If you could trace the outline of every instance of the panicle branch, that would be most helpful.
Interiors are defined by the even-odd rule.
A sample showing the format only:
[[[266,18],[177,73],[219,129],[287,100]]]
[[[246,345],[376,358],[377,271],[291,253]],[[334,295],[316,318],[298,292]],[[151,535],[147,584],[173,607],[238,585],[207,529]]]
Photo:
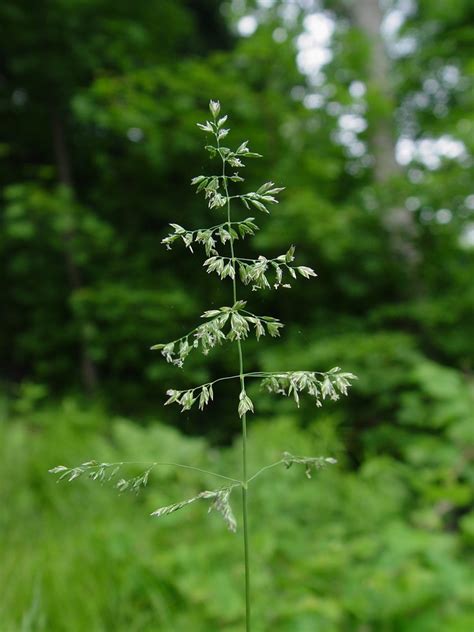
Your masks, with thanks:
[[[244,378],[256,378],[261,379],[261,387],[272,393],[293,397],[298,407],[300,403],[300,394],[305,393],[313,397],[316,405],[320,407],[325,399],[338,400],[341,395],[347,395],[352,380],[358,379],[351,373],[343,372],[338,366],[327,372],[296,371],[276,372],[250,372],[242,374]],[[179,390],[171,389],[167,391],[168,399],[165,404],[177,403],[182,406],[182,412],[190,410],[197,401],[200,411],[214,398],[213,384],[226,380],[240,379],[241,375],[234,375],[220,378],[208,383],[186,390]],[[243,388],[239,397],[239,415],[254,411],[253,404]]]
[[[295,247],[291,246],[287,252],[272,259],[268,259],[262,255],[255,259],[249,259],[237,257],[231,258],[218,255],[211,256],[203,264],[208,273],[216,272],[222,280],[228,276],[233,279],[235,274],[235,266],[231,263],[236,262],[239,272],[240,279],[244,285],[252,284],[252,290],[277,288],[292,288],[290,283],[282,283],[284,272],[288,272],[293,279],[297,279],[297,272],[304,278],[316,277],[317,275],[312,268],[305,266],[294,266],[290,265],[294,260]],[[275,273],[273,284],[270,284],[268,277],[269,272]]]
[[[288,469],[294,464],[304,465],[307,478],[311,479],[313,470],[318,470],[322,469],[328,465],[336,464],[337,460],[331,457],[317,457],[295,456],[288,452],[284,452],[282,461],[287,469]]]
[[[227,340],[232,342],[236,340],[242,340],[248,337],[252,325],[254,327],[257,340],[267,332],[270,336],[275,337],[279,336],[279,330],[284,326],[278,319],[268,316],[258,316],[244,309],[247,301],[238,301],[231,307],[223,307],[207,311],[200,317],[210,319],[178,339],[167,343],[160,343],[151,347],[152,350],[160,350],[164,358],[169,362],[177,366],[182,367],[185,360],[192,350],[200,348],[203,354],[207,355],[211,349]]]
[[[203,228],[195,230],[187,230],[178,224],[172,223],[169,225],[174,229],[174,233],[169,233],[161,242],[170,250],[173,243],[177,240],[181,239],[186,247],[193,253],[193,244],[198,244],[203,246],[207,256],[219,254],[216,248],[218,241],[223,245],[232,239],[236,240],[240,238],[244,238],[248,235],[253,236],[259,228],[254,222],[254,217],[248,217],[241,221],[231,222],[231,226],[229,231],[228,221],[208,228]]]
[[[226,525],[231,532],[235,533],[237,524],[232,508],[229,501],[231,492],[238,485],[232,485],[216,490],[206,490],[190,498],[183,501],[159,508],[150,514],[151,516],[160,517],[173,513],[199,500],[203,499],[212,501],[207,512],[209,513],[213,510],[217,511],[222,517]]]

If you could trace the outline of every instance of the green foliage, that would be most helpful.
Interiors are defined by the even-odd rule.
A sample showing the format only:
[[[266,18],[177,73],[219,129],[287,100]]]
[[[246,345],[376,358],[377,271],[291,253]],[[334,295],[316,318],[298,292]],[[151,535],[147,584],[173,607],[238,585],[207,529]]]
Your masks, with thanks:
[[[243,628],[240,551],[232,545],[232,535],[222,528],[220,515],[204,517],[212,498],[200,500],[187,507],[187,520],[177,512],[155,523],[148,514],[177,500],[215,489],[215,479],[208,474],[164,465],[152,469],[148,485],[138,494],[114,494],[106,481],[102,486],[82,478],[70,486],[43,475],[45,465],[93,453],[105,464],[123,460],[166,460],[171,452],[178,459],[205,468],[239,472],[240,441],[217,454],[203,439],[185,437],[158,422],[145,429],[126,419],[108,419],[100,409],[83,410],[70,399],[55,407],[44,407],[31,391],[0,424],[1,501],[10,511],[1,513],[0,530],[2,549],[0,615],[5,632],[21,630],[138,630],[142,631],[187,629],[205,632],[212,628],[235,632]],[[435,470],[447,481],[459,470],[460,451],[452,442],[451,431],[437,438],[429,429],[409,437],[410,458],[404,462],[389,454],[368,456],[358,472],[351,471],[343,454],[338,455],[339,465],[316,470],[306,482],[304,457],[292,456],[321,451],[319,430],[331,413],[320,412],[318,420],[303,431],[291,416],[278,417],[271,425],[256,419],[249,431],[249,472],[256,472],[261,461],[277,461],[286,448],[291,452],[282,458],[293,464],[287,472],[283,461],[270,475],[263,473],[254,482],[249,500],[253,517],[249,525],[255,546],[254,586],[264,597],[255,600],[254,611],[256,629],[273,627],[286,632],[321,630],[336,632],[364,627],[375,630],[468,632],[472,628],[470,579],[472,532],[472,516],[467,503],[448,513],[443,500],[433,496]],[[122,473],[128,479],[143,473],[144,465],[129,465]],[[448,449],[455,457],[441,464],[436,457]],[[440,375],[430,381],[433,389],[444,385]],[[454,408],[460,391],[448,396]],[[460,530],[453,528],[459,518]]]
[[[341,115],[361,116],[374,109],[371,91],[356,97],[351,92],[354,82],[365,83],[367,48],[363,35],[350,27],[340,3],[327,3],[336,19],[332,63],[325,65],[323,86],[314,86],[297,70],[294,42],[302,23],[282,24],[277,9],[258,14],[263,23],[251,38],[231,40],[215,3],[190,4],[178,1],[154,2],[133,11],[124,4],[113,21],[107,5],[53,3],[48,20],[21,1],[14,12],[2,7],[6,97],[0,102],[4,143],[2,186],[6,192],[0,242],[4,312],[0,345],[6,380],[35,379],[47,383],[54,392],[80,388],[76,346],[82,330],[100,376],[100,392],[115,410],[151,413],[161,401],[155,383],[168,375],[155,355],[142,352],[155,340],[173,340],[180,334],[178,322],[192,324],[192,314],[206,310],[211,279],[194,278],[195,265],[173,246],[173,254],[160,252],[156,243],[168,224],[205,226],[203,209],[187,185],[193,174],[207,174],[194,125],[204,113],[203,94],[219,94],[234,107],[233,131],[241,138],[251,138],[265,158],[256,162],[247,183],[233,182],[241,194],[257,191],[269,172],[288,186],[282,214],[275,214],[265,231],[257,232],[254,244],[239,242],[242,257],[258,260],[262,253],[270,287],[277,281],[278,270],[268,261],[284,253],[288,243],[297,243],[302,265],[314,265],[321,279],[310,289],[295,283],[291,302],[285,295],[270,297],[272,312],[290,321],[289,336],[298,331],[310,339],[314,330],[329,338],[347,330],[414,332],[428,357],[464,371],[472,366],[473,250],[460,248],[459,241],[471,224],[469,160],[444,158],[435,170],[415,160],[393,185],[376,185],[369,151],[354,157],[339,141]],[[413,130],[418,139],[450,135],[463,141],[469,154],[474,136],[468,86],[469,54],[457,41],[466,41],[470,14],[466,3],[458,2],[450,17],[428,2],[419,2],[401,29],[403,35],[417,39],[417,50],[394,61],[393,82],[400,134]],[[381,222],[386,207],[394,202],[412,205],[418,229],[422,268],[411,275],[391,253]],[[50,99],[59,106],[76,188],[72,194],[60,188],[49,117]],[[82,287],[73,291],[67,282],[60,231],[72,221],[76,231],[69,245],[82,277]],[[194,233],[191,248],[209,248],[227,236],[216,228],[211,235]],[[219,436],[211,414],[201,426],[208,435],[229,440],[234,428],[221,419]],[[228,369],[226,353],[216,353],[202,382]],[[367,128],[354,136],[366,145],[379,118],[376,114]],[[249,356],[261,368],[264,352],[248,342]],[[443,224],[435,219],[438,209],[450,209],[453,221]],[[309,110],[301,100],[314,96],[322,99],[322,106]],[[279,28],[288,33],[285,41],[275,41],[271,35]],[[432,93],[423,86],[428,79],[440,87]],[[195,282],[185,292],[183,282],[192,274]],[[293,280],[284,265],[282,284]],[[183,379],[194,379],[194,364]],[[453,72],[460,80],[448,82]]]

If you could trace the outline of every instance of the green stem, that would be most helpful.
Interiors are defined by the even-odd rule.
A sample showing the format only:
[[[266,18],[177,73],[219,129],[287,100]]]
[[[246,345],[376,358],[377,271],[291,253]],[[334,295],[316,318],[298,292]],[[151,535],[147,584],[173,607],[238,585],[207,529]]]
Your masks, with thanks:
[[[241,484],[241,481],[215,472],[200,468],[192,466],[171,462],[156,462],[152,464],[155,466],[169,466],[176,467],[184,469],[196,471],[204,474],[216,477],[233,482],[237,484]]]
[[[247,378],[264,378],[273,376],[283,378],[287,378],[289,373],[295,373],[291,371],[263,371],[259,372],[255,372],[243,373],[230,376],[225,376],[203,384],[196,386],[189,390],[195,391],[200,389],[205,386],[207,387],[212,386],[218,382],[236,379],[240,379],[240,377]],[[309,374],[316,375],[325,376],[329,373],[326,372],[312,371],[302,371]],[[178,392],[184,392],[183,390]]]
[[[249,483],[255,479],[261,474],[265,471],[275,467],[286,462],[282,459],[278,461],[264,467],[263,467],[259,470],[252,476],[248,479],[247,483]]]
[[[281,261],[278,256],[270,259],[266,259],[266,263],[271,263],[277,261],[278,261],[281,266],[286,268],[291,269],[291,265],[290,267],[287,263]],[[248,262],[255,263],[261,261],[257,258],[249,258],[235,257],[234,260],[237,261]],[[218,258],[228,260],[232,260],[232,257],[228,257],[219,255],[216,255]]]
[[[225,226],[228,227],[230,222],[226,221],[225,222],[209,227],[202,228],[191,230],[184,229],[186,233],[193,234],[197,233],[201,231],[213,231],[220,228]],[[242,223],[241,221],[237,221],[235,222],[231,222],[231,225],[238,225]],[[251,217],[253,218],[246,218],[252,220],[255,218]],[[181,234],[185,234],[183,233],[179,233],[179,235]]]
[[[242,417],[242,501],[243,523],[244,549],[245,579],[245,600],[246,622],[246,632],[251,632],[250,566],[249,557],[248,511],[248,491],[247,468],[247,429],[246,412]],[[223,174],[223,184],[227,201],[227,221],[229,234],[231,230],[231,208],[227,180],[225,170],[226,164],[225,159],[220,152],[219,141],[217,137],[217,143],[222,162]],[[242,346],[241,339],[236,339],[237,344],[239,361],[239,375],[241,391],[245,391],[245,379]],[[234,274],[232,280],[234,305],[237,301],[236,260],[234,249],[234,241],[231,236],[230,243],[232,266],[234,270]]]

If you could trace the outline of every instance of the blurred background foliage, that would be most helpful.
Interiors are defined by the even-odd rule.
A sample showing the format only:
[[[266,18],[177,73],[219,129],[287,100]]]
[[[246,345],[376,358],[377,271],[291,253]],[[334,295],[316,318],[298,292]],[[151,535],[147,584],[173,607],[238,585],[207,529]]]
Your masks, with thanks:
[[[191,177],[212,170],[195,123],[205,118],[208,98],[219,99],[230,116],[232,144],[247,139],[265,158],[252,164],[246,175],[249,188],[270,179],[287,187],[274,214],[257,218],[262,230],[252,242],[239,243],[240,252],[276,256],[295,242],[300,263],[315,267],[319,279],[285,291],[248,294],[257,312],[276,316],[288,323],[280,341],[246,342],[248,368],[325,370],[337,364],[360,377],[348,399],[320,410],[261,395],[250,438],[253,469],[278,458],[281,451],[338,456],[339,465],[308,480],[296,469],[261,476],[251,496],[256,628],[293,632],[438,632],[472,632],[474,625],[469,553],[474,540],[473,485],[474,232],[472,174],[474,127],[472,79],[473,4],[465,0],[322,0],[144,1],[58,0],[40,4],[19,0],[0,5],[0,182],[1,335],[0,512],[0,619],[2,632],[242,630],[242,565],[240,543],[198,504],[157,524],[147,515],[159,505],[189,496],[211,482],[170,468],[155,472],[148,490],[134,498],[81,482],[62,489],[45,474],[52,465],[90,460],[174,460],[233,473],[239,469],[238,421],[232,413],[233,390],[220,389],[215,408],[179,417],[162,407],[164,392],[235,372],[235,359],[224,347],[176,372],[148,347],[188,332],[204,309],[229,304],[230,289],[195,269],[199,258],[176,247],[169,253],[159,244],[171,220],[192,229],[217,223],[188,185]]]

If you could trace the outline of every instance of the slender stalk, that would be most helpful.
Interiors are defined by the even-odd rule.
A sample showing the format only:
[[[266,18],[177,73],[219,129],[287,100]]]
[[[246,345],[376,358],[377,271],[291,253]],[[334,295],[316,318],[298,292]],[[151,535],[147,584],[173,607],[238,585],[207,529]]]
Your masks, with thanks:
[[[263,467],[248,479],[247,483],[249,483],[255,479],[261,474],[265,471],[273,468],[285,462],[285,461],[286,460],[282,459],[278,461],[264,467]]]
[[[226,221],[225,222],[210,227],[191,230],[186,229],[186,233],[193,234],[200,232],[204,230],[213,231],[220,228],[225,227],[223,226],[228,227],[229,223],[230,222]],[[235,221],[237,222],[231,222],[231,225],[237,225],[241,223],[242,222]],[[234,197],[241,197],[239,196],[232,196]],[[232,197],[231,198],[228,199],[232,199]],[[218,176],[221,177],[223,176]]]
[[[242,417],[242,501],[243,523],[244,551],[245,579],[245,599],[246,621],[246,632],[251,632],[251,613],[250,590],[250,561],[248,525],[248,491],[247,468],[247,427],[246,412]],[[226,174],[226,165],[224,157],[220,153],[222,161],[222,179],[227,201],[227,222],[229,233],[231,232],[231,207]],[[241,391],[245,391],[245,378],[242,345],[241,340],[237,338],[237,343],[239,362],[239,375]],[[232,266],[234,270],[234,274],[232,280],[234,305],[237,301],[237,283],[236,278],[237,272],[236,259],[234,249],[234,241],[231,236],[230,243]],[[218,149],[220,149],[218,136],[217,138]]]
[[[172,462],[154,462],[149,464],[153,466],[171,466],[180,468],[199,472],[204,474],[209,475],[233,482],[239,484],[242,482],[237,479],[204,469],[196,467],[178,463]],[[135,464],[140,464],[140,462],[121,462],[120,465]]]
[[[290,374],[296,372],[288,371],[254,371],[256,372],[251,372],[221,377],[214,380],[197,386],[192,389],[193,391],[198,390],[205,386],[208,387],[220,382],[229,380],[240,379],[240,377],[247,378],[263,378],[271,376],[278,377],[286,377]],[[311,371],[307,371],[303,370],[298,372],[308,373],[315,375],[325,376],[328,372]]]

